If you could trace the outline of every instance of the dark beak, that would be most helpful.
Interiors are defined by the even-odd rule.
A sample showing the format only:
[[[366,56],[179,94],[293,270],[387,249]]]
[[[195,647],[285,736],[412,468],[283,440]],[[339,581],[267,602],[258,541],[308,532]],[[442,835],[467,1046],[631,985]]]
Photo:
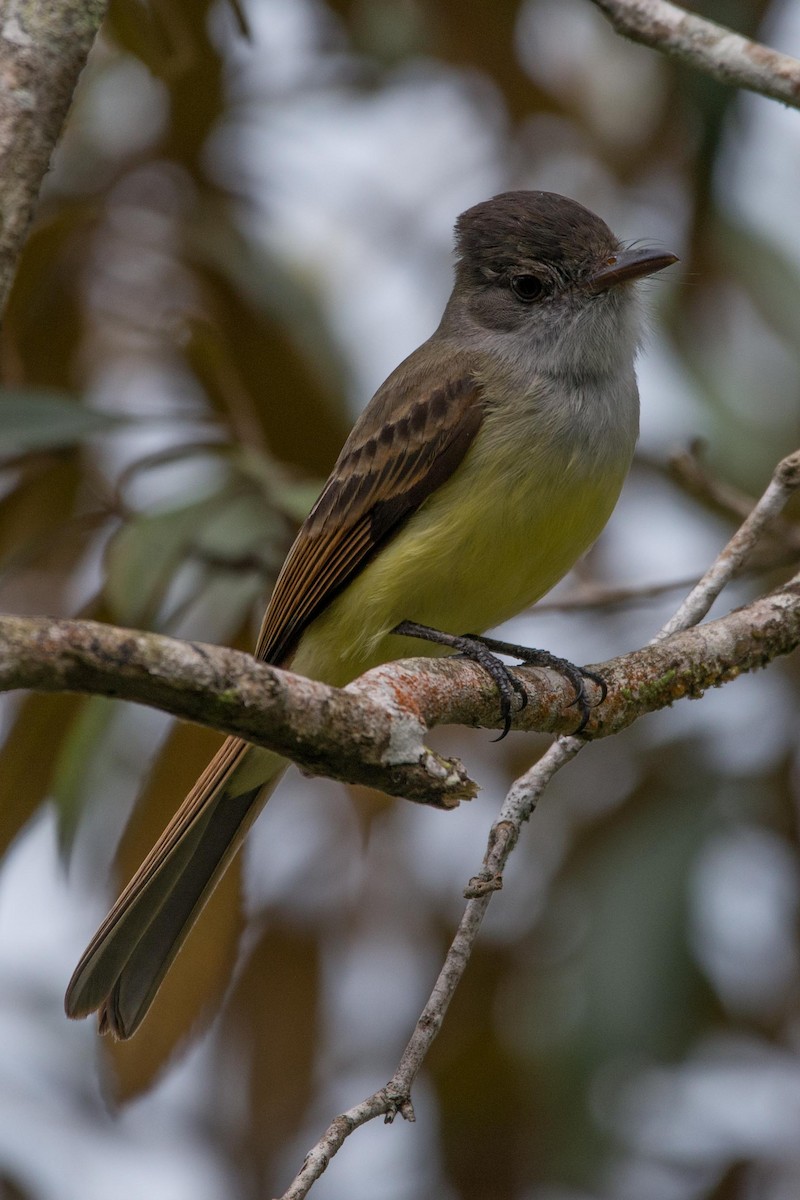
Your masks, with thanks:
[[[599,292],[621,283],[633,281],[655,273],[677,262],[679,258],[674,254],[650,248],[639,248],[621,251],[608,257],[600,268],[590,278],[587,285],[590,291]]]

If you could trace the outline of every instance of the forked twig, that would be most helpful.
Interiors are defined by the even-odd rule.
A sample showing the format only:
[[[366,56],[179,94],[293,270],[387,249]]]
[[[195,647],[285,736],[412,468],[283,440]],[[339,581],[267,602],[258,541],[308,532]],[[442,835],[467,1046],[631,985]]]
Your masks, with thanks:
[[[504,867],[519,838],[522,824],[530,818],[543,792],[556,773],[578,754],[587,741],[573,736],[559,737],[542,757],[512,785],[491,828],[482,868],[465,889],[467,904],[441,970],[390,1083],[335,1119],[308,1153],[300,1170],[281,1200],[302,1200],[353,1131],[381,1114],[390,1123],[398,1113],[408,1120],[415,1120],[410,1091],[428,1052],[440,1029],[448,1007],[467,966],[492,895],[502,887]],[[800,486],[800,450],[783,460],[776,469],[772,480],[751,513],[677,611],[653,641],[658,643],[676,631],[686,629],[700,621],[725,585],[739,572],[766,528],[781,511],[792,493]]]

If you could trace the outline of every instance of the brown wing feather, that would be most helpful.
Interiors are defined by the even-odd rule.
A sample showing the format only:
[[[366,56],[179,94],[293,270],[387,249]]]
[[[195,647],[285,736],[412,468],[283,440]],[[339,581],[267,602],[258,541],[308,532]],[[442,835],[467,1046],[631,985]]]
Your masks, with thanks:
[[[322,493],[297,536],[279,576],[266,613],[256,649],[257,657],[278,664],[292,654],[302,633],[424,500],[450,476],[463,458],[480,425],[483,414],[479,387],[467,373],[442,387],[426,392],[420,387],[417,399],[405,390],[396,396],[397,386],[391,378],[373,400],[353,430]]]

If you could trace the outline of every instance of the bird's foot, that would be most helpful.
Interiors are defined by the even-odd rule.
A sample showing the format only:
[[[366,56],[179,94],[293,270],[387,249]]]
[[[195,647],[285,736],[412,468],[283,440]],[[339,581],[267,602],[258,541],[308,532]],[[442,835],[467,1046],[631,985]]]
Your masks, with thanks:
[[[577,705],[581,718],[574,734],[580,734],[587,724],[593,705],[590,704],[585,685],[587,678],[599,686],[601,695],[597,703],[602,703],[607,694],[607,686],[602,676],[546,651],[525,647],[480,635],[455,635],[410,621],[403,621],[393,629],[392,633],[418,638],[449,647],[483,667],[496,684],[499,694],[501,716],[505,725],[497,740],[501,740],[510,732],[515,697],[519,699],[518,711],[527,705],[527,694],[521,682],[507,665],[496,656],[502,654],[518,659],[521,663],[556,670],[572,684],[575,694],[573,703]]]

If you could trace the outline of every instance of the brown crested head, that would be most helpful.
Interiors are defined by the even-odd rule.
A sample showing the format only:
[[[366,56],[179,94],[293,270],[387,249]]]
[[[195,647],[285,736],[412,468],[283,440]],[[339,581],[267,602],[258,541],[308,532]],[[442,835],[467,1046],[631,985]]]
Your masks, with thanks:
[[[514,191],[500,194],[469,209],[458,218],[456,225],[457,274],[461,279],[477,284],[491,282],[513,269],[540,264],[565,281],[581,275],[620,250],[620,242],[601,218],[577,202],[559,194],[541,191]]]

